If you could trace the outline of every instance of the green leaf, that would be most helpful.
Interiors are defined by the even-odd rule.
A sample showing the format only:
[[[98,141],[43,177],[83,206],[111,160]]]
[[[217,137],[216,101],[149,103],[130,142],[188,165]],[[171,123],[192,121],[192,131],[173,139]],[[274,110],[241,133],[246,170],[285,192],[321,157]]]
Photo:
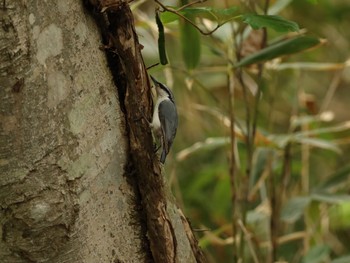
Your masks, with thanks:
[[[180,17],[177,15],[171,12],[167,11],[163,12],[160,13],[160,18],[163,24],[165,24],[173,22],[179,20]]]
[[[188,70],[195,69],[198,64],[200,60],[201,48],[200,38],[200,34],[197,29],[195,29],[192,25],[187,22],[183,22],[180,26],[180,35],[182,50],[183,59],[185,63]]]
[[[160,13],[156,12],[156,21],[158,28],[159,35],[158,40],[158,44],[159,56],[161,64],[164,65],[168,64],[168,63],[165,46],[165,40],[164,27],[159,16],[159,14]]]
[[[218,18],[218,21],[222,21],[229,20],[233,19],[236,15],[237,16],[238,7],[229,7],[231,8],[221,9],[216,9],[212,8],[211,12],[212,10],[213,14]]]
[[[324,203],[333,204],[340,204],[346,202],[350,202],[350,195],[344,194],[338,194],[320,193],[314,193],[310,196],[312,200]]]
[[[323,263],[328,257],[330,253],[330,249],[327,245],[319,244],[321,245],[316,245],[310,249],[306,255],[304,257],[302,261],[302,263]]]
[[[250,178],[249,183],[250,187],[253,187],[259,179],[266,168],[268,164],[276,155],[276,151],[273,149],[260,147],[259,149],[258,147],[254,156],[254,163],[252,171],[252,175]]]
[[[305,208],[309,205],[311,201],[311,197],[296,197],[289,200],[289,201],[283,208],[281,212],[281,219],[286,222],[290,223],[294,223],[296,221],[303,215]]]
[[[296,133],[297,136],[315,136],[323,134],[339,132],[350,130],[350,121],[346,121],[337,125],[323,128],[308,130],[310,131],[300,132]]]
[[[269,60],[279,57],[292,54],[303,51],[320,44],[320,40],[316,38],[307,36],[302,36],[294,38],[285,40],[272,45],[265,48],[251,55],[244,58],[235,65],[237,67],[246,66],[252,64]]]
[[[262,28],[270,28],[278,32],[284,32],[293,31],[291,32],[299,31],[299,27],[298,24],[292,21],[287,20],[279,16],[273,15],[266,15],[248,14],[244,14],[243,17],[243,22],[249,24],[252,28],[256,30]]]
[[[273,70],[277,70],[296,69],[302,70],[317,71],[331,71],[340,70],[347,67],[350,67],[350,63],[347,61],[343,63],[329,63],[309,62],[302,62],[282,63],[277,65],[273,67]]]

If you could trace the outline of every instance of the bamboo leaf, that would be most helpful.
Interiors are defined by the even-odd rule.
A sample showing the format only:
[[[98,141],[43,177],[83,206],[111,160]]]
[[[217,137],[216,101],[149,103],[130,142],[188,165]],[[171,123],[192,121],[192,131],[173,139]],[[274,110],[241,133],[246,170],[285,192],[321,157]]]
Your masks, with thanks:
[[[344,194],[338,194],[320,193],[313,193],[311,196],[312,200],[324,203],[334,204],[338,204],[350,201],[350,195]]]
[[[347,122],[344,122],[335,126],[325,127],[327,128],[314,129],[312,130],[295,133],[298,136],[314,136],[329,133],[341,132],[346,131],[350,129],[350,121],[345,121]]]
[[[244,14],[243,17],[243,22],[249,24],[252,28],[256,30],[262,28],[270,28],[278,32],[286,32],[290,31],[294,32],[299,31],[299,27],[298,24],[292,21],[287,20],[282,17],[275,15],[266,15],[248,14]]]
[[[279,57],[296,53],[309,49],[321,43],[319,39],[312,37],[306,36],[298,37],[282,41],[267,47],[251,55],[244,58],[235,65],[237,67],[246,66],[252,64],[269,60]]]
[[[322,139],[305,137],[304,137],[297,136],[293,138],[293,141],[319,148],[333,151],[339,154],[341,153],[341,151],[339,147],[337,145],[330,141]]]
[[[198,64],[200,60],[201,48],[200,38],[200,34],[192,25],[187,22],[183,22],[180,26],[180,35],[182,50],[182,56],[188,70],[195,69]]]
[[[166,24],[179,20],[180,17],[177,15],[171,12],[167,11],[160,13],[160,18],[163,24]]]
[[[348,60],[343,63],[326,63],[306,62],[299,62],[287,63],[283,63],[276,65],[272,68],[270,69],[277,70],[296,69],[314,71],[334,71],[342,69],[350,66],[350,60]]]

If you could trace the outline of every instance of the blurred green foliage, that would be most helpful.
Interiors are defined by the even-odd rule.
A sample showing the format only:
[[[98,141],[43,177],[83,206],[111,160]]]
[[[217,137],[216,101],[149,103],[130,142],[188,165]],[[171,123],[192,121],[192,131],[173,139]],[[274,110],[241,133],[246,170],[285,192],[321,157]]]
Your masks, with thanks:
[[[350,129],[348,112],[350,76],[349,64],[350,24],[350,5],[347,0],[331,1],[278,0],[272,1],[208,1],[179,9],[182,3],[174,1],[163,1],[163,7],[152,1],[141,1],[133,3],[133,10],[140,41],[144,47],[143,53],[147,67],[160,61],[157,42],[159,32],[154,18],[157,7],[164,26],[165,46],[169,64],[151,68],[149,72],[174,90],[180,117],[178,133],[166,167],[168,178],[179,205],[191,222],[201,245],[211,262],[306,262],[350,262],[350,229],[349,156]],[[294,39],[311,40],[307,45]],[[180,16],[190,17],[192,24]],[[234,119],[234,131],[229,123]],[[261,53],[266,55],[261,59]]]

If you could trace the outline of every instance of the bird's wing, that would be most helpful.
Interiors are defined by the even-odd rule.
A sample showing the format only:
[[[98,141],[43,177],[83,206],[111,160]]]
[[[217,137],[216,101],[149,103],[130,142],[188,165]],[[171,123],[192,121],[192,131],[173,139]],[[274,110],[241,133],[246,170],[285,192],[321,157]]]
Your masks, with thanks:
[[[169,100],[163,100],[159,105],[159,118],[161,125],[161,129],[163,141],[163,152],[165,149],[165,154],[167,155],[172,144],[173,140],[174,136],[175,137],[178,124],[178,117],[175,105]]]

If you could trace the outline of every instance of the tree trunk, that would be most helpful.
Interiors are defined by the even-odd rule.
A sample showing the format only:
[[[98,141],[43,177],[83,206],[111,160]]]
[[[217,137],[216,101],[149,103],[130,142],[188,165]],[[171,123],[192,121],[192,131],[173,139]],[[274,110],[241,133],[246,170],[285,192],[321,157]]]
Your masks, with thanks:
[[[142,120],[142,111],[149,117],[152,106],[148,79],[143,63],[130,9],[127,5],[117,1],[103,1],[88,2],[86,9],[81,1],[6,0],[0,3],[0,215],[0,262],[203,262],[204,258],[192,234],[187,221],[172,203],[167,200],[158,157],[153,154],[152,137],[146,121]],[[100,49],[101,31],[106,51]],[[97,19],[99,30],[91,14]]]

